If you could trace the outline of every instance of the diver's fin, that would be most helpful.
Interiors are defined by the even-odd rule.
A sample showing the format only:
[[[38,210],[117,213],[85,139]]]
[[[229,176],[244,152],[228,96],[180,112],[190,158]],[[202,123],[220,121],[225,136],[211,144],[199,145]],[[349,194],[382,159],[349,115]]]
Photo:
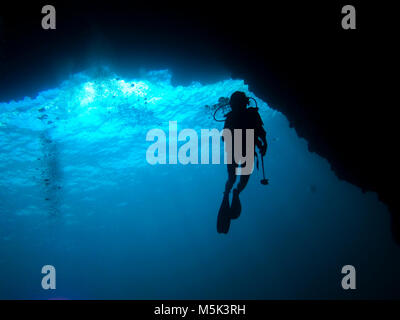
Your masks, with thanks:
[[[217,223],[217,232],[220,233],[228,233],[230,226],[230,213],[229,198],[229,194],[227,191],[224,195],[218,214]]]
[[[232,204],[230,211],[230,218],[232,219],[236,219],[240,216],[241,212],[241,205],[239,197],[239,193],[237,189],[234,189],[233,191]]]

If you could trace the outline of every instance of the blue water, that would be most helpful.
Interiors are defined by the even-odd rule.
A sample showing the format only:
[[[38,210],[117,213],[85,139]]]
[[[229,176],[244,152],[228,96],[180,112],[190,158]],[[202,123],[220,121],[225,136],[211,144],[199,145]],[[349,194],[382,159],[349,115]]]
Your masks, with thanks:
[[[400,251],[390,236],[390,214],[374,193],[362,193],[360,189],[336,177],[327,160],[308,152],[307,141],[298,137],[283,114],[274,110],[251,93],[243,81],[228,79],[211,84],[193,83],[187,86],[172,86],[170,73],[166,70],[149,72],[140,79],[122,79],[106,69],[73,75],[58,87],[41,92],[35,97],[0,103],[0,299],[215,299],[400,298]],[[216,233],[216,218],[227,176],[225,165],[149,165],[146,160],[146,151],[151,143],[146,140],[146,133],[152,128],[161,128],[168,132],[168,121],[177,120],[179,129],[222,128],[223,124],[214,121],[210,110],[204,106],[216,104],[219,97],[227,97],[237,89],[257,99],[269,143],[265,166],[270,186],[260,185],[261,172],[255,170],[245,191],[241,194],[242,216],[233,222],[228,236]],[[357,290],[344,291],[341,287],[341,267],[348,264],[355,265],[357,272]],[[41,286],[41,267],[48,264],[56,268],[57,290],[43,290]]]

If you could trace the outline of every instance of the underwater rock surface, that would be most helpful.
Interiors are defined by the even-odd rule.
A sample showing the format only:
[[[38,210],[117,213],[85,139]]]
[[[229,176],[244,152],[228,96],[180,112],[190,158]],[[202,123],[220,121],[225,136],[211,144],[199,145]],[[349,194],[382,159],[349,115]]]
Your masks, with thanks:
[[[3,272],[0,278],[0,298],[19,299],[65,298],[74,299],[250,299],[367,298],[399,298],[399,249],[390,237],[390,214],[374,193],[362,193],[361,189],[337,178],[326,160],[308,150],[307,141],[298,137],[283,114],[270,108],[267,101],[262,101],[251,92],[242,80],[227,80],[205,85],[195,82],[187,86],[172,86],[170,73],[166,70],[149,72],[141,79],[123,79],[104,69],[73,75],[59,87],[40,92],[37,97],[0,103],[0,267]],[[257,99],[269,143],[265,166],[270,186],[260,185],[261,173],[255,170],[242,196],[242,216],[233,222],[229,235],[216,234],[216,217],[227,175],[225,165],[151,165],[146,162],[146,132],[154,128],[168,129],[168,121],[177,120],[179,129],[222,128],[223,124],[215,122],[207,106],[217,103],[219,98],[228,96],[238,89]],[[51,292],[40,289],[41,267],[47,264],[55,265],[57,272],[57,290]],[[340,287],[342,265],[353,264],[357,271],[357,290],[348,293]]]

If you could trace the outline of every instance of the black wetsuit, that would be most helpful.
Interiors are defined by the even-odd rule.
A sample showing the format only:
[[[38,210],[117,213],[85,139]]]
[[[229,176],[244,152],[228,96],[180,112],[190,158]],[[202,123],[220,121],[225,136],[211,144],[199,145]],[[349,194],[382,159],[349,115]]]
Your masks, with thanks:
[[[263,127],[263,122],[258,112],[258,108],[251,107],[238,111],[232,111],[227,114],[224,126],[224,129],[230,129],[232,133],[232,164],[227,164],[228,174],[228,180],[225,187],[225,192],[230,192],[236,179],[235,169],[240,165],[235,162],[234,155],[234,129],[242,129],[242,154],[246,152],[246,129],[254,129],[254,146],[257,146],[261,150],[267,146],[266,139],[266,133]],[[250,175],[241,175],[237,188],[240,193],[244,189],[248,182]],[[255,153],[255,150],[251,151]]]

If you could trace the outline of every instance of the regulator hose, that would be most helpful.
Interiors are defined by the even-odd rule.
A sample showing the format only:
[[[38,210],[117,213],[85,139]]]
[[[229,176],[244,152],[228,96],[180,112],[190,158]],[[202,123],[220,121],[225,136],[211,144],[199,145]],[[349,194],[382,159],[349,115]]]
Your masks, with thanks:
[[[214,120],[218,122],[223,122],[226,120],[224,119],[216,119],[216,114],[220,108],[221,110],[221,108],[225,106],[223,105],[222,105],[218,107],[215,111],[213,115]]]

